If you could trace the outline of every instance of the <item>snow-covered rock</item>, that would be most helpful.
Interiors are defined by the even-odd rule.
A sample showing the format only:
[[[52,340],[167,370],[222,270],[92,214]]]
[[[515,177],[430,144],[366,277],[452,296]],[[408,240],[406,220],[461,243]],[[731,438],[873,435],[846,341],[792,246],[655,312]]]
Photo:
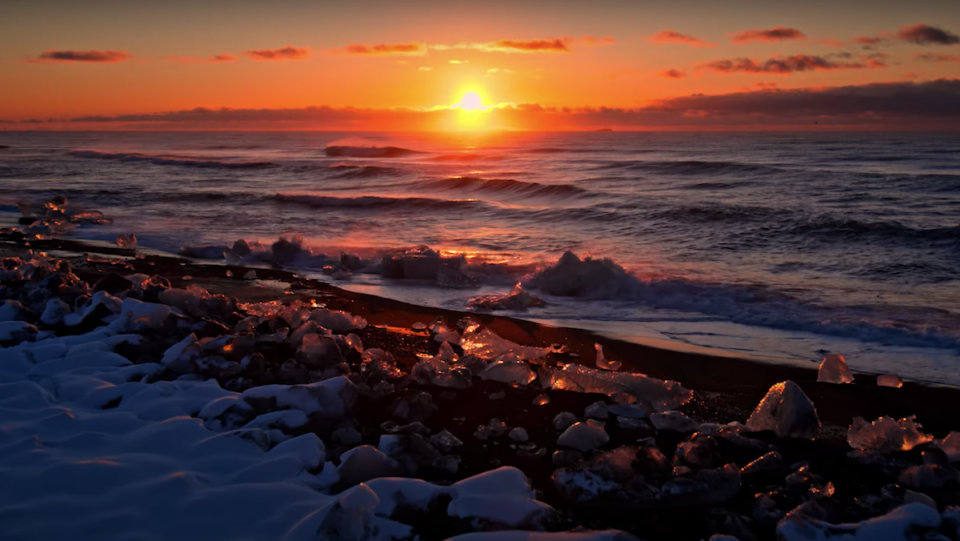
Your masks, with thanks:
[[[897,508],[885,515],[853,524],[830,524],[817,520],[787,515],[777,526],[777,539],[784,541],[824,541],[828,540],[847,541],[916,541],[937,539],[937,534],[941,524],[941,517],[936,511],[921,503],[912,503]]]
[[[589,419],[584,422],[578,422],[568,427],[560,436],[557,441],[558,445],[572,448],[582,452],[586,452],[596,448],[608,442],[609,437],[601,424]]]

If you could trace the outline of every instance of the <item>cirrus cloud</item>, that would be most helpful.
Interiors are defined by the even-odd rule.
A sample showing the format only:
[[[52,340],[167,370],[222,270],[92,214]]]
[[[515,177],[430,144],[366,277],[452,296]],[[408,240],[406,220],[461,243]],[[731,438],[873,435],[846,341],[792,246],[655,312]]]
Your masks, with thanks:
[[[261,61],[301,60],[307,57],[310,52],[308,48],[301,48],[288,45],[282,48],[272,49],[251,50],[243,53],[254,60]]]
[[[731,42],[738,44],[746,43],[754,41],[778,42],[788,40],[806,39],[806,35],[802,32],[794,28],[782,27],[777,26],[771,29],[753,29],[737,33],[731,36]]]
[[[649,39],[650,43],[661,44],[684,44],[696,47],[715,47],[716,45],[691,35],[681,33],[671,30],[665,30],[653,34]]]
[[[113,63],[122,62],[134,58],[125,51],[99,50],[79,51],[71,50],[45,50],[37,58],[30,60],[36,63],[59,62],[107,63]]]
[[[426,44],[414,42],[412,43],[384,44],[365,45],[367,44],[351,44],[346,46],[344,50],[347,54],[364,55],[423,55],[426,51]]]

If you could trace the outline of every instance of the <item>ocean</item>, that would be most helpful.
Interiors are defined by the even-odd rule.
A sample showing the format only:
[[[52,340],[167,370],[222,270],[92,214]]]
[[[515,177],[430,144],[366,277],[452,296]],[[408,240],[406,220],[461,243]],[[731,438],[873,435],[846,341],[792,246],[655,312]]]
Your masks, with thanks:
[[[239,239],[268,246],[280,237],[297,238],[315,255],[288,262],[295,271],[350,289],[424,305],[467,310],[473,297],[506,293],[519,282],[547,305],[497,312],[660,346],[812,366],[828,352],[843,353],[854,370],[960,386],[960,134],[814,133],[683,133],[599,132],[430,134],[297,132],[0,132],[0,225],[16,225],[20,204],[36,208],[55,195],[65,195],[71,208],[101,211],[113,223],[82,225],[62,235],[110,242],[119,234],[135,234],[141,247],[177,254],[184,247],[212,246],[205,255],[222,261],[220,245],[230,246]],[[462,260],[463,282],[384,278],[378,265],[383,255],[424,246]],[[544,274],[568,251],[596,260],[562,292],[545,286]],[[323,266],[339,260],[341,252],[359,255],[369,268],[348,276],[323,274]]]

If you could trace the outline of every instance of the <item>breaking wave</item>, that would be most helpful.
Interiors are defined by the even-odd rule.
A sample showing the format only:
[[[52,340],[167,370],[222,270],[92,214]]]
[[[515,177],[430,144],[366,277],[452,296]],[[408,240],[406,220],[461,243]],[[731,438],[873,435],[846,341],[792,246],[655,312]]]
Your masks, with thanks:
[[[336,157],[386,158],[402,157],[421,153],[418,151],[399,147],[389,146],[382,147],[370,146],[345,146],[334,145],[325,147],[324,152],[327,156]]]
[[[531,197],[539,196],[554,197],[573,197],[588,194],[587,190],[576,186],[565,184],[543,184],[532,182],[526,182],[509,179],[484,179],[476,177],[454,177],[445,179],[425,182],[418,184],[424,188],[433,190],[475,192],[497,194],[506,194]]]
[[[114,160],[124,162],[144,162],[156,165],[185,166],[203,168],[224,168],[228,169],[245,168],[261,168],[275,166],[273,162],[259,161],[232,161],[176,156],[153,155],[138,153],[114,153],[89,150],[75,150],[68,153],[71,157],[106,160]]]
[[[566,252],[556,264],[542,269],[523,283],[524,287],[555,296],[574,297],[591,300],[629,300],[650,308],[702,313],[743,324],[814,333],[910,347],[960,348],[960,336],[936,324],[938,316],[931,311],[906,315],[899,319],[892,318],[887,310],[861,306],[833,307],[808,304],[798,299],[762,286],[700,282],[677,278],[640,279],[610,259],[581,259],[571,252]]]

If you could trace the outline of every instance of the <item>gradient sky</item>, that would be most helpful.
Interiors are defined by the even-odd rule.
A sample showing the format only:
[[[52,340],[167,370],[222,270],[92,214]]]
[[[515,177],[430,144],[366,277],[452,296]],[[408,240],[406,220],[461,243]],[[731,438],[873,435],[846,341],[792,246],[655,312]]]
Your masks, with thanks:
[[[834,125],[939,125],[960,121],[960,81],[960,4],[953,0],[796,2],[685,0],[665,2],[632,1],[332,2],[278,0],[273,2],[99,1],[16,0],[6,3],[0,25],[0,126],[12,129],[55,127],[295,128],[426,129],[444,124],[435,108],[457,104],[466,90],[478,92],[486,105],[503,104],[491,113],[498,127],[527,128],[800,125],[815,117]],[[859,105],[852,95],[870,94],[873,106]],[[692,103],[699,93],[720,99]],[[798,102],[821,99],[814,108]],[[754,100],[756,112],[743,105]]]

